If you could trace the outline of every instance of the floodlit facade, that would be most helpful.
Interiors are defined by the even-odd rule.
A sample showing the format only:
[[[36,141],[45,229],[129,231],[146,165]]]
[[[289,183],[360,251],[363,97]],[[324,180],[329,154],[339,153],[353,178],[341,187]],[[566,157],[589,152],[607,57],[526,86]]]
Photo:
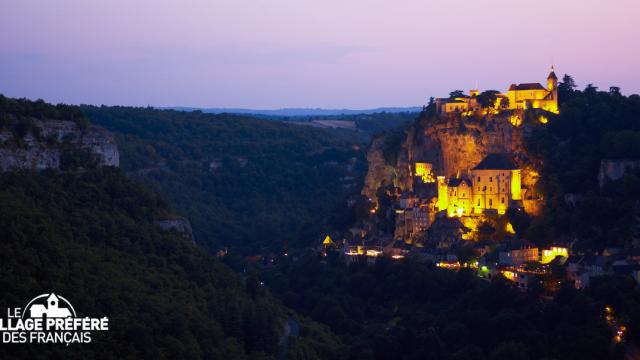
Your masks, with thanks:
[[[531,83],[511,84],[506,93],[502,93],[498,94],[493,109],[521,110],[532,109],[541,109],[558,114],[559,113],[557,92],[558,90],[558,80],[553,67],[551,67],[551,71],[547,77],[546,87],[538,83]],[[479,89],[470,90],[469,95],[465,95],[453,98],[440,98],[436,99],[436,105],[438,113],[466,113],[464,112],[483,110],[477,99],[479,93]]]
[[[417,162],[415,164],[415,176],[420,177],[423,183],[431,183],[435,182],[435,179],[433,175],[432,165],[431,163]]]
[[[521,172],[507,154],[488,154],[477,166],[470,170],[470,178],[461,178],[447,179],[443,176],[437,176],[438,196],[438,211],[446,210],[449,217],[458,216],[466,216],[474,214],[482,214],[487,210],[493,210],[503,215],[515,200],[522,200],[521,179]]]

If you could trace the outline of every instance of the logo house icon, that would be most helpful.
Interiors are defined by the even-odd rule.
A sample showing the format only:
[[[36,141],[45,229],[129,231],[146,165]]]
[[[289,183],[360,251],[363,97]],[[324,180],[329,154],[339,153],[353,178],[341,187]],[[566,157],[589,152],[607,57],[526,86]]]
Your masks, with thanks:
[[[53,293],[49,294],[43,294],[36,297],[29,302],[25,308],[29,312],[28,316],[32,318],[41,318],[46,316],[48,318],[57,318],[76,317],[75,311],[69,301],[62,297]],[[61,301],[67,306],[61,306]],[[27,314],[23,313],[23,317]]]

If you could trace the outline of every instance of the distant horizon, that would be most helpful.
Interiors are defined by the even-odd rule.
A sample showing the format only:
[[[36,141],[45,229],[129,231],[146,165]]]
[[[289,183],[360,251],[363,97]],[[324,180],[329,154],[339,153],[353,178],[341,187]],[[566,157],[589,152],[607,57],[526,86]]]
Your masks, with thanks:
[[[544,82],[550,66],[555,65],[559,77],[566,73],[572,75],[580,88],[591,82],[603,89],[618,85],[624,94],[640,93],[640,51],[629,45],[637,42],[640,5],[635,0],[619,0],[615,5],[595,0],[538,1],[535,5],[504,0],[460,3],[412,0],[394,3],[381,0],[325,1],[302,0],[238,1],[168,0],[160,4],[151,0],[114,0],[106,2],[24,0],[7,3],[0,14],[0,92],[12,97],[40,98],[53,103],[169,107],[285,109],[289,108],[327,108],[366,109],[378,107],[405,107],[425,104],[430,96],[443,97],[453,90],[474,88],[504,90],[512,83]]]
[[[14,95],[3,92],[0,87],[0,95],[12,98],[25,98],[32,101],[41,100],[53,104],[63,104],[79,106],[106,106],[143,107],[150,107],[161,110],[236,110],[265,112],[287,110],[326,110],[337,111],[341,110],[354,111],[367,111],[385,109],[401,109],[420,108],[427,105],[430,95],[425,98],[424,104],[412,105],[389,105],[376,105],[369,107],[351,107],[325,106],[321,107],[309,106],[281,106],[267,107],[235,106],[181,105],[165,105],[143,104],[125,104],[115,103],[111,104],[105,103],[84,103],[57,101],[39,97]],[[593,85],[600,91],[608,91],[610,87],[619,87],[618,85],[612,84],[606,87],[602,87],[597,84],[588,82],[583,85],[579,84],[576,89],[582,91],[587,85]],[[628,92],[621,88],[620,92],[625,96],[640,95],[640,91],[636,92]],[[450,89],[449,92],[440,96],[433,96],[434,98],[448,96],[450,92],[457,90],[462,90],[465,94],[471,89]],[[502,90],[497,88],[485,89],[479,88],[480,92],[487,90]],[[565,74],[557,73],[560,83]],[[537,81],[542,84],[542,81]]]

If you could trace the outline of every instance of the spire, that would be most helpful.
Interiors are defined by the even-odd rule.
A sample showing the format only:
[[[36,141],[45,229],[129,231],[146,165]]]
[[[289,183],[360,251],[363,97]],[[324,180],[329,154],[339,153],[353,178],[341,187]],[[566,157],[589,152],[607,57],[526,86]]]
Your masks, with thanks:
[[[554,71],[554,66],[552,65],[550,69],[550,72],[547,79],[552,79],[557,80],[557,77]]]

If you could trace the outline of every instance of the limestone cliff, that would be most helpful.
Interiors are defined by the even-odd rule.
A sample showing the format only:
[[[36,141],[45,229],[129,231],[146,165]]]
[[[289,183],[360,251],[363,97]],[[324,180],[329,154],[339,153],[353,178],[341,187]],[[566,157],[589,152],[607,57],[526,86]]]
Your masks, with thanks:
[[[519,111],[506,111],[500,114],[481,117],[465,117],[459,114],[452,114],[445,116],[423,115],[408,129],[404,130],[404,140],[399,149],[395,164],[386,164],[382,155],[382,146],[385,142],[385,138],[381,137],[374,140],[368,154],[369,170],[365,180],[363,194],[375,200],[376,189],[383,183],[393,184],[403,190],[412,190],[414,166],[416,162],[432,163],[434,174],[452,177],[463,175],[477,164],[489,153],[510,153],[519,167],[523,169],[523,188],[532,189],[537,181],[539,164],[527,154],[524,143],[527,135],[536,126],[540,126],[537,112],[526,113]],[[514,121],[516,115],[518,121]]]
[[[182,235],[184,237],[195,243],[191,224],[188,219],[171,214],[168,214],[154,221],[154,224],[158,226],[165,231],[172,231]]]
[[[369,150],[367,154],[368,168],[362,193],[369,198],[375,199],[377,189],[384,185],[393,183],[393,179],[397,179],[397,173],[395,164],[390,164],[386,162],[383,154],[386,138],[382,136],[373,139]]]
[[[91,125],[81,130],[74,121],[49,120],[33,120],[28,131],[23,136],[19,136],[5,128],[0,131],[0,171],[6,171],[24,169],[42,170],[52,168],[59,169],[63,145],[71,145],[87,150],[96,155],[100,164],[108,166],[119,166],[119,155],[118,148],[112,134],[103,128]]]

